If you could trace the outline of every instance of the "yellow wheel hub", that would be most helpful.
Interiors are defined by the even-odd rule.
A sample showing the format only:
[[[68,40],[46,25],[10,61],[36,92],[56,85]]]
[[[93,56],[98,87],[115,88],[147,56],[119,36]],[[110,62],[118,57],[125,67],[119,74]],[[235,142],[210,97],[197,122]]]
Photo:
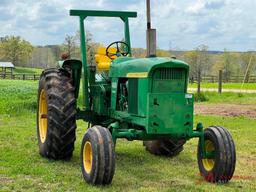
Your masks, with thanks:
[[[208,159],[202,159],[203,167],[204,165],[205,170],[210,171],[213,169],[215,162],[215,160],[214,159],[210,159],[206,158]],[[206,140],[205,143],[206,152],[214,152],[215,150],[215,148],[213,142],[209,140]]]
[[[48,127],[47,112],[47,107],[46,94],[44,89],[42,89],[40,93],[39,104],[39,114],[38,118],[39,126],[39,132],[41,143],[44,143],[46,139],[47,131]]]
[[[92,158],[93,158],[92,154],[92,150],[91,143],[88,141],[87,141],[84,146],[83,149],[83,165],[85,171],[87,171],[85,172],[89,174],[91,172],[92,168]]]

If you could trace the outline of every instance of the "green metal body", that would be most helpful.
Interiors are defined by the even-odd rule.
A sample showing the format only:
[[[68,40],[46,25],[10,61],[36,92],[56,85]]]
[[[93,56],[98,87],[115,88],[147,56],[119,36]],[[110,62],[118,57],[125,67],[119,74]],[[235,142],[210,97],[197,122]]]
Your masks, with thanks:
[[[193,110],[194,100],[192,94],[187,93],[189,70],[189,65],[182,61],[174,59],[157,57],[136,59],[131,57],[131,52],[128,57],[121,57],[114,59],[109,70],[110,71],[98,72],[95,66],[87,63],[86,54],[84,19],[90,16],[107,17],[119,17],[124,23],[124,33],[126,43],[130,46],[129,24],[128,18],[137,16],[136,12],[97,11],[72,10],[69,12],[73,16],[79,16],[80,24],[82,66],[77,60],[65,61],[62,66],[62,68],[65,64],[71,68],[76,90],[76,98],[78,95],[80,77],[82,76],[83,84],[82,95],[83,93],[83,109],[78,109],[77,115],[77,119],[82,119],[94,125],[95,124],[101,125],[110,129],[114,142],[119,138],[125,138],[129,140],[150,140],[168,138],[175,140],[183,139],[187,140],[194,137],[199,137],[203,149],[204,149],[204,136],[203,127],[200,122],[194,130],[193,127]],[[203,156],[208,157],[213,154],[207,154],[203,151]],[[81,75],[81,67],[84,74]]]

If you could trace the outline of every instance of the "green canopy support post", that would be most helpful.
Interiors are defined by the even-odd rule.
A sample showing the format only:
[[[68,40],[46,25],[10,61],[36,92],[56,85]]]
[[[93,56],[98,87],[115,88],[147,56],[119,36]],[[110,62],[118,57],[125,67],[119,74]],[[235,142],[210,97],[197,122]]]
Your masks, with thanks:
[[[129,20],[126,16],[126,18],[120,18],[122,19],[124,23],[125,35],[125,41],[129,46],[130,47],[131,47],[130,37],[129,26]],[[132,53],[130,48],[130,53],[129,52],[130,56],[132,56]]]
[[[85,34],[84,21],[85,17],[80,16],[80,38],[81,54],[83,66],[83,74],[84,72],[83,79],[83,106],[84,108],[89,107],[88,87],[88,74],[87,61],[86,44]]]
[[[89,81],[89,73],[90,73],[87,62],[86,43],[86,36],[85,31],[84,20],[88,17],[114,17],[121,18],[124,23],[124,28],[125,40],[127,44],[131,47],[129,28],[129,23],[128,18],[131,17],[137,17],[137,13],[135,12],[115,11],[106,11],[86,10],[70,10],[70,15],[73,16],[79,16],[80,22],[80,39],[81,53],[83,68],[83,74],[84,72],[83,79],[83,108],[90,110],[89,108],[90,104]],[[131,55],[131,49],[130,51],[130,57]]]

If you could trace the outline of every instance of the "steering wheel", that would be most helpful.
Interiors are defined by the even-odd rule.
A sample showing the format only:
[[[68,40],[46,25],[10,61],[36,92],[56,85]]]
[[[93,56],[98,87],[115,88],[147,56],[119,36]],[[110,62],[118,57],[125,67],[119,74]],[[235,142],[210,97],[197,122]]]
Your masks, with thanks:
[[[118,57],[122,56],[126,57],[130,52],[130,46],[126,43],[122,41],[118,41],[111,43],[106,49],[106,56],[107,56],[112,60],[114,59],[113,56],[117,56]],[[116,53],[112,53],[110,52],[110,48],[113,48],[111,47],[116,47],[117,50]]]

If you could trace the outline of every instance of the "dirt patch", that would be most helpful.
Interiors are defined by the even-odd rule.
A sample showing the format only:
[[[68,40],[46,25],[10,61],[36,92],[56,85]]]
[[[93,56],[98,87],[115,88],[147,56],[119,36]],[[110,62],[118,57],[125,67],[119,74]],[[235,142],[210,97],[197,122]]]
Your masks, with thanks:
[[[248,105],[230,104],[196,104],[195,107],[195,114],[217,115],[219,116],[238,117],[242,116],[247,117],[254,119],[256,119],[256,105]]]

